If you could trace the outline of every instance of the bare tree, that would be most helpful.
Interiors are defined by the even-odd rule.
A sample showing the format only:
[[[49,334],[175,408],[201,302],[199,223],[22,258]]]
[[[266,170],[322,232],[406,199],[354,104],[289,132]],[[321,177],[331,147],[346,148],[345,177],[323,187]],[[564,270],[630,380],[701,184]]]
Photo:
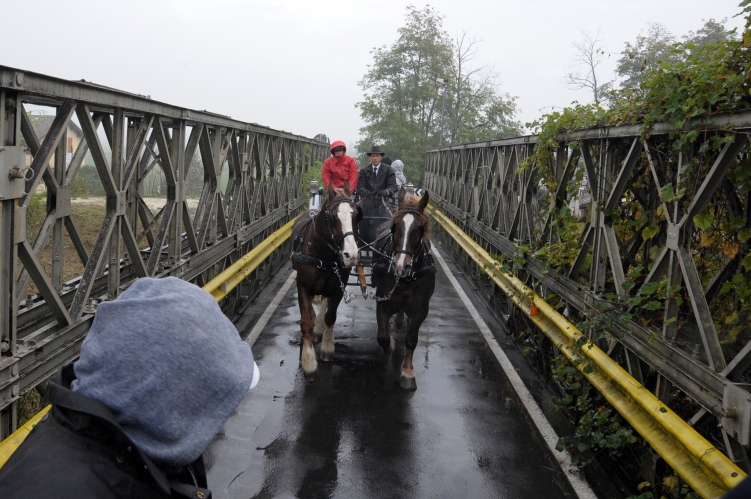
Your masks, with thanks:
[[[581,30],[582,37],[581,41],[572,44],[576,50],[573,59],[574,62],[573,67],[578,69],[567,74],[564,81],[569,89],[573,90],[588,89],[592,92],[595,104],[599,105],[602,100],[604,95],[612,86],[613,80],[603,83],[602,80],[598,80],[597,69],[598,65],[606,58],[606,54],[600,47],[600,32],[598,30],[594,37],[588,32]]]

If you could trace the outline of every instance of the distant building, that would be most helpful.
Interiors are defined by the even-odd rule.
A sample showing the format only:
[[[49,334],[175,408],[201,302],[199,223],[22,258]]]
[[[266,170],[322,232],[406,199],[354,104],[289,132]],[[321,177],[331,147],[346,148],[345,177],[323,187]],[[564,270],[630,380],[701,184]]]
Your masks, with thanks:
[[[68,123],[67,131],[66,158],[66,166],[70,164],[73,154],[83,138],[83,133],[80,127],[71,120]],[[35,133],[40,142],[43,142],[56,116],[41,115],[43,116],[32,116],[31,119]],[[26,157],[26,165],[30,167],[32,160],[32,154],[27,150]],[[49,164],[54,167],[54,159],[51,159]]]

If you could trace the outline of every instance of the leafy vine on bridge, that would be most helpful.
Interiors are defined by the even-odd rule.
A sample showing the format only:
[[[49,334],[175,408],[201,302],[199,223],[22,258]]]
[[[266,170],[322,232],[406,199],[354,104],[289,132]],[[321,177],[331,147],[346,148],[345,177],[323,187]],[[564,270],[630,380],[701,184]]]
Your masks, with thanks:
[[[642,151],[630,179],[630,185],[616,209],[605,212],[621,242],[634,241],[637,249],[624,257],[623,293],[617,293],[611,280],[606,285],[606,292],[596,298],[596,310],[587,316],[579,315],[578,327],[590,334],[579,346],[608,340],[608,323],[614,312],[625,322],[634,320],[657,334],[666,326],[684,328],[691,313],[687,291],[667,277],[646,284],[646,279],[663,246],[668,226],[665,208],[685,213],[721,150],[741,133],[730,126],[716,126],[717,116],[751,109],[751,0],[742,1],[739,15],[745,17],[745,28],[726,41],[699,46],[689,41],[672,45],[670,61],[662,61],[645,75],[640,86],[609,91],[607,108],[597,104],[580,104],[550,113],[528,125],[538,137],[533,153],[519,164],[519,170],[534,170],[538,192],[557,192],[556,155],[581,149],[585,145],[568,139],[570,132],[608,126],[639,125],[641,140],[649,141],[652,158]],[[688,221],[685,233],[703,287],[710,290],[707,297],[725,357],[730,359],[751,337],[745,325],[751,318],[751,254],[748,247],[751,231],[751,159],[746,152],[731,162],[714,201]],[[628,427],[593,390],[577,370],[559,359],[552,367],[552,374],[565,393],[553,400],[554,405],[567,408],[576,418],[576,432],[560,441],[559,448],[573,452],[575,464],[584,465],[596,454],[603,451],[615,453],[636,441]],[[555,234],[532,248],[523,248],[561,274],[572,267],[579,252],[587,218],[573,213],[568,203],[549,195],[542,195],[540,209],[552,218]],[[659,496],[661,490],[670,497],[687,497],[693,494],[668,471],[661,486],[644,482],[639,488],[643,498]],[[567,187],[569,200],[578,197],[586,174],[581,159]],[[668,123],[673,129],[666,137],[651,135],[657,123]],[[521,268],[511,258],[497,264],[504,271],[517,271]],[[657,176],[660,187],[656,197],[643,196]],[[710,281],[725,272],[724,284],[711,291]],[[689,408],[682,411],[689,418],[698,406],[678,395]],[[588,272],[593,260],[589,254],[579,273]],[[564,301],[549,295],[549,302],[564,307]],[[618,158],[623,159],[628,151],[615,151]]]

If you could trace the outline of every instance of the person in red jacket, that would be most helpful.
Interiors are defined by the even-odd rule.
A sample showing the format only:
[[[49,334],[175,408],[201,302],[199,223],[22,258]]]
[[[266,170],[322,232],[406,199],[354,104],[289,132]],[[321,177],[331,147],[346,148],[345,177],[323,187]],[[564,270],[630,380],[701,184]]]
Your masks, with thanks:
[[[332,156],[324,161],[322,174],[323,180],[323,188],[327,189],[330,182],[333,182],[335,188],[343,188],[345,179],[349,181],[350,194],[354,192],[357,186],[358,174],[358,166],[356,161],[353,157],[346,155],[346,144],[342,141],[338,140],[331,143],[330,150]]]

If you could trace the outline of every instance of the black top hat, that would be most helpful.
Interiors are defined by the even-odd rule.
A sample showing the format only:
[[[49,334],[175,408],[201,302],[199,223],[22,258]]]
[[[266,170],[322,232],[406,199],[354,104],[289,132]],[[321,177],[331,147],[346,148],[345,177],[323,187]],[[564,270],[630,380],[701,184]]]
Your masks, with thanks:
[[[369,156],[373,154],[378,154],[383,156],[385,154],[384,153],[378,146],[375,146],[371,147],[371,151],[365,153]]]

